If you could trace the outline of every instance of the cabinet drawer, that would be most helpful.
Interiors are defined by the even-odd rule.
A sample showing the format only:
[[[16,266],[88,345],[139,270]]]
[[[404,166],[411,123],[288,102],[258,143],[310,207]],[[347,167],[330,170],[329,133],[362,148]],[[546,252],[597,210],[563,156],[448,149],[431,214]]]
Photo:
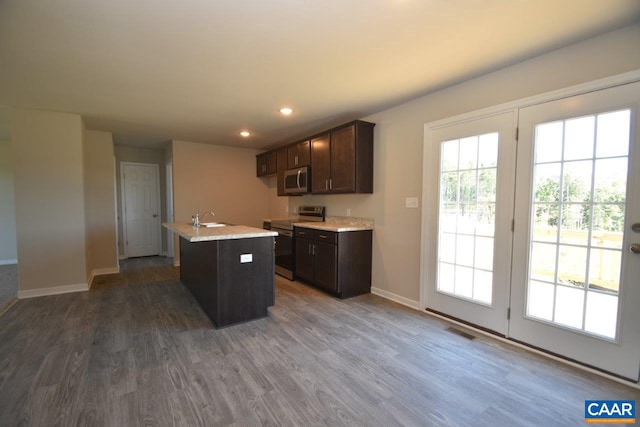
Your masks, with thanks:
[[[313,230],[306,228],[299,227],[295,227],[295,236],[298,237],[309,239],[313,239]]]
[[[337,244],[337,233],[333,232],[327,231],[314,230],[314,240],[316,241],[328,243],[333,244]]]

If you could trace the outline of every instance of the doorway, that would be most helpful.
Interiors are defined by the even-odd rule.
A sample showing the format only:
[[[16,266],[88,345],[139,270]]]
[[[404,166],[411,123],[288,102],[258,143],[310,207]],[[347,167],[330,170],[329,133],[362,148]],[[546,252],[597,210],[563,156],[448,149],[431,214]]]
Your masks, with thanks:
[[[640,287],[636,286],[640,271],[640,237],[631,225],[640,222],[640,192],[631,184],[640,180],[640,82],[618,86],[512,108],[502,112],[426,128],[424,157],[436,159],[430,164],[425,160],[425,170],[438,185],[437,191],[425,190],[425,208],[435,220],[424,222],[423,244],[431,239],[437,243],[431,252],[425,251],[424,265],[430,266],[422,284],[426,308],[487,329],[509,338],[620,376],[637,381],[640,364],[640,316],[633,303],[640,300]]]
[[[161,255],[161,224],[160,187],[159,168],[157,164],[121,162],[122,204],[123,218],[124,254],[126,258],[156,255]]]

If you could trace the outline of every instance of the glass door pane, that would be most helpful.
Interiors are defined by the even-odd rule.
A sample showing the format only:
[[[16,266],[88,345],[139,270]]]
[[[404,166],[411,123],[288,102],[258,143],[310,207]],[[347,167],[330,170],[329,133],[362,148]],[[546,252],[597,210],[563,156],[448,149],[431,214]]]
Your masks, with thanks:
[[[498,132],[491,133],[441,142],[441,161],[438,240],[439,244],[437,289],[442,292],[485,304],[492,304],[493,260],[495,225],[496,183],[498,156]]]
[[[615,340],[618,309],[618,295],[621,267],[629,149],[630,109],[625,109],[535,125],[534,141],[533,190],[528,291],[526,312],[528,316]]]

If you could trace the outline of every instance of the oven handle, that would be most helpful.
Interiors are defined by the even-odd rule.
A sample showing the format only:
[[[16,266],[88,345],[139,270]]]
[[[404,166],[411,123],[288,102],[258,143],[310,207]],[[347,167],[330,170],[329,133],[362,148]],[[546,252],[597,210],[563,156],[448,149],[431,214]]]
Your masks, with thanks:
[[[283,229],[275,228],[272,227],[271,231],[275,231],[280,235],[286,236],[288,237],[292,237],[293,235],[292,231]]]

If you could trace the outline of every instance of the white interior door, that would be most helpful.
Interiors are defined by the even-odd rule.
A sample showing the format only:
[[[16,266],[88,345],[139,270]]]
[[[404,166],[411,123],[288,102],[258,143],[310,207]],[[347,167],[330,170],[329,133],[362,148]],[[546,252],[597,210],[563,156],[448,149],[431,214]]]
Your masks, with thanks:
[[[640,255],[630,251],[631,244],[640,243],[640,234],[632,231],[632,223],[640,223],[640,82],[520,109],[519,117],[520,138],[517,163],[514,248],[511,299],[512,316],[509,325],[509,337],[637,381],[640,362]]]
[[[438,192],[425,201],[425,209],[434,209],[431,236],[437,240],[437,249],[431,257],[427,289],[427,308],[503,334],[507,333],[507,306],[509,299],[510,260],[512,239],[511,228],[513,209],[513,191],[515,159],[515,111],[427,130],[425,148],[429,158],[437,159],[430,171],[433,182],[439,182]]]
[[[125,257],[136,257],[156,255],[161,254],[160,239],[160,215],[159,192],[159,174],[158,165],[122,162],[121,167],[122,174],[123,202],[125,249]]]

